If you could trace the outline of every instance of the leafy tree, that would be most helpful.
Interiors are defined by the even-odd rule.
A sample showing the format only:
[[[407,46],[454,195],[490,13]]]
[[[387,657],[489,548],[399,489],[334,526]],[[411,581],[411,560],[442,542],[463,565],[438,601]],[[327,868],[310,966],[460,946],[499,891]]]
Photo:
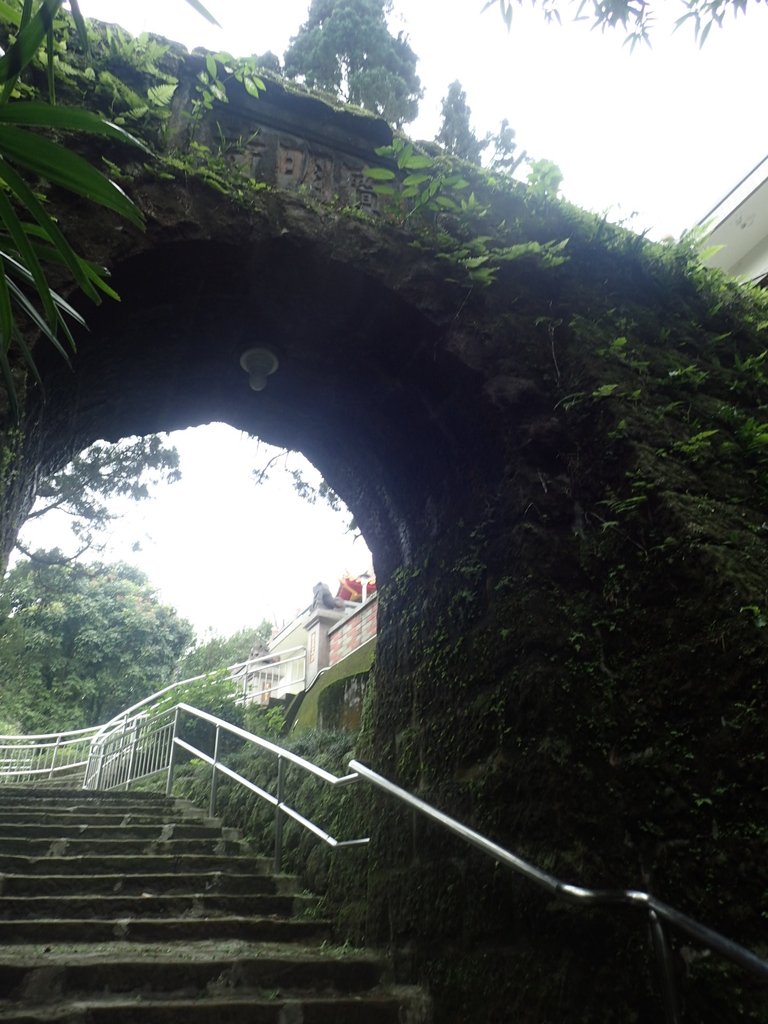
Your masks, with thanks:
[[[228,637],[213,636],[204,642],[197,644],[181,658],[177,667],[176,674],[179,679],[189,678],[217,670],[247,660],[251,652],[267,644],[272,634],[272,624],[265,618],[258,626],[242,629]]]
[[[558,165],[547,159],[531,161],[527,182],[532,193],[541,198],[554,198],[558,193],[563,177],[562,173]]]
[[[526,150],[517,153],[516,133],[510,126],[509,121],[505,118],[501,123],[498,132],[489,139],[493,149],[493,155],[490,161],[490,170],[511,176],[519,165],[527,158]]]
[[[403,33],[392,36],[385,19],[391,8],[391,0],[312,0],[307,19],[291,42],[284,56],[285,74],[308,85],[334,94],[345,102],[358,105],[385,118],[397,126],[412,121],[416,116],[422,89],[416,72],[417,58]]]
[[[167,684],[179,657],[192,641],[193,627],[160,601],[143,572],[126,564],[59,565],[27,560],[15,565],[0,588],[0,677],[0,718],[16,721],[21,729],[45,731],[96,725]]]
[[[586,12],[591,13],[594,26],[602,29],[620,27],[627,32],[627,40],[633,48],[638,42],[649,42],[649,31],[654,19],[654,4],[648,0],[567,0],[568,6],[575,10],[575,18],[586,17]],[[722,27],[726,14],[730,11],[735,16],[746,12],[747,0],[677,0],[677,9],[682,12],[676,21],[676,28],[688,22],[693,26],[697,40],[702,46],[713,26]],[[521,7],[525,0],[487,0],[483,9],[498,6],[508,27],[512,24],[515,3]],[[565,0],[541,0],[540,6],[547,21],[559,21],[566,4]],[[661,0],[657,1],[656,9],[661,8]],[[537,0],[530,0],[532,6],[536,6]],[[759,4],[764,0],[754,0]]]
[[[260,55],[256,55],[253,59],[254,66],[277,74],[282,74],[282,69],[279,57],[273,51],[269,50]]]
[[[478,140],[470,124],[471,110],[467,103],[466,94],[461,85],[460,81],[456,80],[449,85],[448,92],[442,101],[442,123],[436,139],[450,154],[479,165],[482,152],[489,144],[490,139]]]
[[[174,447],[166,445],[157,434],[116,443],[98,442],[81,453],[63,469],[38,483],[35,504],[27,519],[29,523],[58,510],[71,518],[71,528],[79,546],[76,557],[95,544],[98,534],[103,532],[115,517],[106,503],[111,499],[123,496],[139,501],[149,497],[151,487],[161,482],[172,483],[180,479],[178,451]],[[34,557],[20,542],[18,548],[29,557]]]

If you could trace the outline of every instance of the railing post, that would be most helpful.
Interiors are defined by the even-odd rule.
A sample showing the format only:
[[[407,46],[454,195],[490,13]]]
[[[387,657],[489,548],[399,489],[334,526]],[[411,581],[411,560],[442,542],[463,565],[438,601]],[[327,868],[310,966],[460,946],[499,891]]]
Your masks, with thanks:
[[[174,761],[175,755],[175,741],[178,733],[179,711],[178,706],[175,710],[172,734],[170,744],[168,770],[166,788],[166,796],[170,797],[172,792],[173,784]]]
[[[57,755],[61,741],[61,735],[57,736],[57,737],[52,756],[50,768],[48,778],[52,779]]]
[[[218,767],[220,736],[220,728],[217,724],[215,731],[215,740],[213,757],[209,811],[209,818],[215,817],[216,811],[217,782],[218,776]]]
[[[133,777],[138,747],[138,738],[140,725],[138,718],[134,723],[132,731],[133,735],[130,744],[130,755],[128,763],[128,771],[124,786],[125,790],[128,790],[131,781]]]
[[[98,764],[95,788],[97,790],[101,789],[103,773],[104,757],[104,742],[102,741],[98,746]]]
[[[275,873],[280,873],[282,866],[282,838],[284,818],[284,814],[282,810],[282,805],[284,798],[284,772],[285,770],[284,759],[278,755],[277,764],[277,788],[276,795],[277,803],[275,809],[274,868]]]
[[[649,912],[649,923],[653,947],[655,951],[663,1005],[667,1024],[680,1024],[679,1008],[676,982],[670,949],[664,924],[656,912],[652,908]]]

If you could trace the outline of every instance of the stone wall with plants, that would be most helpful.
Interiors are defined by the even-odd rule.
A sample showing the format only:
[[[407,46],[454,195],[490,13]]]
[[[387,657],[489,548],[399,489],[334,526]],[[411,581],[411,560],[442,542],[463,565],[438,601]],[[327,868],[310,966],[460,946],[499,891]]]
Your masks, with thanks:
[[[767,782],[765,744],[768,449],[765,298],[699,268],[692,253],[644,244],[628,235],[602,234],[594,221],[594,239],[570,237],[568,263],[535,274],[507,273],[489,298],[479,344],[489,400],[505,410],[504,469],[483,491],[476,514],[395,574],[383,593],[370,757],[390,774],[567,882],[648,890],[765,955]],[[388,808],[379,815],[372,863],[373,921],[434,983],[441,1020],[648,1021],[661,1019],[644,918],[613,910],[576,912]],[[764,987],[683,940],[674,954],[686,1021],[766,1020]]]

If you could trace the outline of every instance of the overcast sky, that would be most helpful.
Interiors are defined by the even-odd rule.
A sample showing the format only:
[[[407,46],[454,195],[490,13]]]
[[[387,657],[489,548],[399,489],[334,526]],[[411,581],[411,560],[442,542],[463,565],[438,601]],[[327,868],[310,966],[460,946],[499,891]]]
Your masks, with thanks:
[[[587,23],[546,25],[538,10],[518,9],[508,34],[496,9],[481,13],[484,0],[395,0],[392,25],[409,33],[425,92],[419,119],[407,129],[416,138],[433,138],[440,125],[440,102],[452,80],[459,78],[466,91],[478,134],[495,130],[505,116],[516,130],[519,144],[535,157],[552,159],[563,169],[565,197],[658,238],[677,235],[694,224],[767,153],[761,110],[768,39],[768,9],[760,5],[712,34],[700,51],[688,29],[671,31],[678,3],[662,0],[652,48],[629,51],[620,32],[596,33]],[[269,457],[254,441],[222,426],[186,432],[181,439],[183,482],[124,517],[122,528],[114,533],[109,556],[133,557],[149,574],[165,598],[204,631],[208,626],[223,634],[266,617],[282,621],[307,603],[316,579],[335,580],[346,568],[356,572],[368,568],[369,556],[362,542],[345,533],[345,520],[326,509],[305,506],[293,493],[284,474],[256,489],[250,471]],[[272,50],[280,55],[306,16],[309,0],[206,0],[223,27],[215,30],[179,0],[80,0],[85,14],[120,23],[133,32],[153,31],[186,44],[244,55]],[[140,540],[143,551],[131,556],[130,546]]]

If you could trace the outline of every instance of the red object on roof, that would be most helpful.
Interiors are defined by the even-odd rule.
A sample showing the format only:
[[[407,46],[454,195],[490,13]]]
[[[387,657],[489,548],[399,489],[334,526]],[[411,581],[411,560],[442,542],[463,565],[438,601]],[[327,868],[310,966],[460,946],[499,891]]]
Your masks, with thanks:
[[[336,596],[340,600],[358,602],[362,601],[363,583],[361,579],[345,576],[340,581],[339,589]],[[367,582],[366,594],[366,598],[375,593],[377,588],[375,578],[369,578]]]

